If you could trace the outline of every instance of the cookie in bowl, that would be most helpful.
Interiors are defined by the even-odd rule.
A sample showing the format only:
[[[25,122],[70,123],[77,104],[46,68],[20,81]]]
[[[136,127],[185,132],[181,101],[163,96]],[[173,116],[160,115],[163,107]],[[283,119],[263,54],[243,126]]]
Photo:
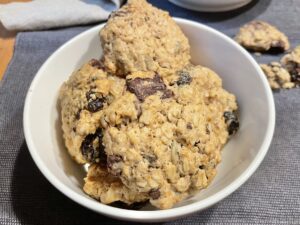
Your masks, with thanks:
[[[170,70],[176,70],[181,68],[188,64],[190,60],[190,47],[187,39],[179,27],[166,11],[161,10],[155,7],[143,0],[129,0],[127,4],[117,11],[112,13],[106,25],[100,32],[100,37],[104,55],[103,60],[105,68],[109,71],[123,77],[131,72],[142,71],[158,71],[161,75]]]
[[[238,120],[234,113],[237,109],[236,100],[234,96],[223,89],[221,79],[210,69],[200,66],[189,66],[178,71],[165,79],[155,72],[136,72],[129,75],[124,79],[107,74],[100,68],[92,66],[94,60],[85,65],[64,84],[61,93],[62,120],[65,140],[70,153],[78,163],[94,163],[89,169],[84,188],[85,192],[106,204],[118,201],[130,204],[140,201],[149,200],[152,205],[162,209],[170,208],[175,204],[188,196],[195,191],[205,188],[212,180],[216,173],[216,167],[221,160],[221,150],[228,139],[238,128]],[[101,96],[101,107],[91,111],[89,97],[91,92],[96,96]],[[92,101],[98,101],[96,97]],[[118,193],[117,198],[114,193]]]

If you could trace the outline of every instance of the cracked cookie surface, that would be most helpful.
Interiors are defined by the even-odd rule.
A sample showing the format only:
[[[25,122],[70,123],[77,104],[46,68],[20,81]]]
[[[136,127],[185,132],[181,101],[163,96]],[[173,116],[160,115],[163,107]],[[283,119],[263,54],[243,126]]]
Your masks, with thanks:
[[[290,46],[289,41],[286,35],[273,26],[268,23],[263,21],[256,20],[248,23],[241,27],[238,34],[236,35],[235,40],[240,44],[246,48],[250,50],[261,52],[270,51],[284,51],[288,50]]]
[[[83,189],[87,194],[105,204],[109,204],[117,202],[122,202],[128,204],[126,205],[131,205],[138,202],[144,202],[147,200],[147,196],[144,194],[135,192],[124,186],[120,179],[112,175],[107,172],[107,168],[99,165],[100,164],[92,164],[88,170],[87,177],[84,179],[85,183]]]
[[[182,68],[190,62],[190,47],[187,39],[184,35],[179,27],[167,12],[158,9],[149,4],[144,0],[129,0],[127,4],[117,11],[112,14],[104,28],[100,32],[100,37],[102,46],[104,53],[103,60],[105,68],[109,71],[123,77],[132,72],[141,71],[158,71],[162,76],[171,69],[176,70]]]

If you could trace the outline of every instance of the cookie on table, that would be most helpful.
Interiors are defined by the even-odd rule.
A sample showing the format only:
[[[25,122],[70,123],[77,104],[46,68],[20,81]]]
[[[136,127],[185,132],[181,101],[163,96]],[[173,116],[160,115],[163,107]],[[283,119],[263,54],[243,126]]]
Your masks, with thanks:
[[[287,89],[293,88],[295,85],[292,81],[290,73],[279,63],[277,62],[272,62],[269,64],[260,64],[261,67],[263,71],[267,78],[271,88],[274,89],[278,89],[282,88]]]
[[[113,99],[121,97],[125,87],[125,82],[124,80],[114,76],[109,76],[102,68],[101,63],[97,60],[92,60],[71,75],[67,82],[64,83],[60,91],[59,97],[61,110],[61,116],[63,135],[68,152],[75,161],[81,164],[89,162],[100,162],[104,151],[103,150],[104,146],[101,144],[102,134],[102,130],[99,124],[103,109],[106,108]]]
[[[89,166],[87,175],[85,179],[84,178],[85,183],[83,189],[87,194],[105,204],[109,204],[119,202],[126,203],[127,207],[134,206],[134,204],[139,202],[142,203],[148,200],[145,194],[135,192],[124,186],[120,179],[112,175],[107,172],[107,168],[102,166],[98,164],[93,164]]]
[[[176,70],[182,68],[190,62],[190,47],[187,39],[179,27],[167,12],[163,11],[152,6],[144,0],[129,0],[127,4],[117,11],[112,13],[105,27],[100,31],[100,35],[103,52],[103,60],[105,68],[110,72],[123,77],[132,72],[141,71],[158,71],[161,75],[170,70]]]
[[[285,55],[281,60],[282,65],[284,65],[286,69],[287,69],[291,76],[291,81],[295,83],[298,86],[300,86],[300,46],[297,46],[292,52]]]
[[[248,23],[241,27],[238,34],[236,35],[235,40],[240,44],[247,49],[259,52],[274,51],[287,51],[290,47],[289,41],[286,35],[273,26],[268,23],[263,21],[256,20]]]
[[[195,191],[206,188],[216,174],[216,167],[221,160],[221,150],[231,134],[235,132],[239,125],[235,112],[237,108],[236,100],[234,96],[223,89],[221,79],[212,71],[202,66],[191,66],[174,73],[166,79],[154,72],[138,72],[128,75],[126,79],[127,99],[131,99],[126,102],[117,99],[110,106],[103,110],[103,115],[107,124],[104,124],[103,143],[107,157],[107,167],[110,174],[119,178],[128,189],[135,192],[145,194],[149,199],[151,204],[158,208],[163,209],[169,208]],[[121,104],[130,109],[134,100],[139,117],[135,118],[129,116],[127,121],[123,120],[116,122],[116,118],[109,118],[110,113],[118,111]]]

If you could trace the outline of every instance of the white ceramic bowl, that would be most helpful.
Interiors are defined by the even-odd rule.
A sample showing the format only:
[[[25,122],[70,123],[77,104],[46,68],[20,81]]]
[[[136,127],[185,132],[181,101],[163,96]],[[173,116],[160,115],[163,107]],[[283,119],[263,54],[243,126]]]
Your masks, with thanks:
[[[101,50],[98,34],[103,25],[97,26],[80,34],[59,48],[42,66],[35,77],[28,91],[24,112],[24,128],[26,140],[33,159],[46,178],[61,192],[78,203],[96,212],[112,217],[125,220],[149,222],[156,221],[164,221],[181,217],[204,209],[216,203],[233,192],[245,182],[256,170],[266,154],[271,141],[274,129],[275,115],[273,96],[266,79],[258,65],[246,51],[228,37],[213,29],[195,22],[181,19],[175,19],[189,39],[191,46],[193,63],[204,65],[213,69],[222,77],[225,88],[237,96],[240,109],[240,130],[229,142],[223,150],[223,161],[218,167],[218,173],[211,185],[205,190],[201,191],[196,195],[167,210],[158,210],[150,209],[139,211],[120,209],[102,204],[86,195],[82,190],[83,180],[85,173],[84,169],[72,161],[67,153],[63,143],[57,103],[58,91],[63,82],[68,79],[71,73],[91,58],[100,58]]]
[[[175,4],[184,8],[185,8],[198,11],[215,12],[227,11],[239,8],[251,2],[251,0],[168,0],[171,2]]]

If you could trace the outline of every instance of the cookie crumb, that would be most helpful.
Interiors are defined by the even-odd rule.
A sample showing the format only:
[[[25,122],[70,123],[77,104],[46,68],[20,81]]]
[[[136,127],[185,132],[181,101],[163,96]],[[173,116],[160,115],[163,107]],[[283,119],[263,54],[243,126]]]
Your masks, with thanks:
[[[295,84],[291,81],[291,77],[290,73],[279,63],[277,62],[272,62],[268,64],[260,64],[260,66],[262,69],[267,78],[271,88],[274,90],[282,88],[285,89],[289,89],[295,87]]]

